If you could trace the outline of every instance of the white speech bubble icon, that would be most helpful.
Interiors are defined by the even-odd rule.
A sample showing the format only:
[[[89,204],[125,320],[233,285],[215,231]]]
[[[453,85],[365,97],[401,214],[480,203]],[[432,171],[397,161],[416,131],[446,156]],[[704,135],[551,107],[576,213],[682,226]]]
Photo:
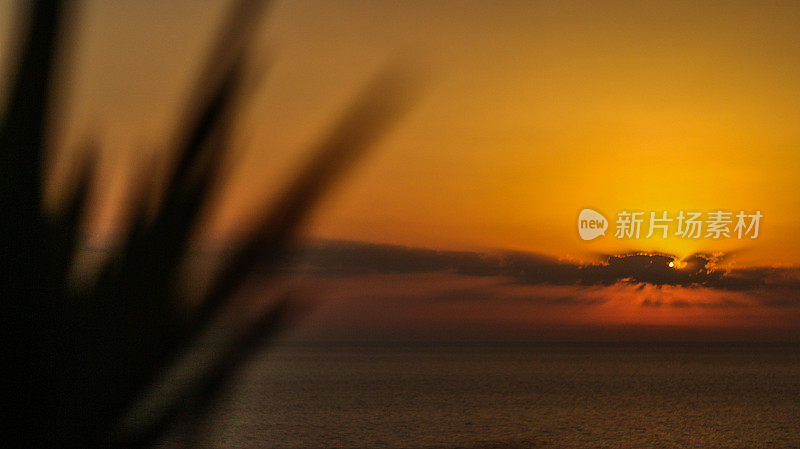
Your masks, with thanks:
[[[578,231],[581,239],[588,241],[604,235],[608,227],[608,220],[603,215],[596,211],[587,208],[581,211],[578,218]]]

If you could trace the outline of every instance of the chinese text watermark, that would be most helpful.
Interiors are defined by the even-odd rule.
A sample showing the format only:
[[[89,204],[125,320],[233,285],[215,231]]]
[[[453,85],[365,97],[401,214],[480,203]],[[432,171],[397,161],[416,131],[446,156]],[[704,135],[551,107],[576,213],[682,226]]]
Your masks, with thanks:
[[[666,211],[630,211],[624,210],[617,213],[614,228],[614,237],[618,239],[649,239],[653,237],[665,239],[672,236],[684,239],[717,239],[728,238],[743,239],[747,238],[754,239],[758,237],[760,222],[764,215],[758,210],[750,212],[742,210],[735,214],[729,211],[720,210],[705,212],[680,210],[676,215],[671,215]],[[590,240],[605,235],[605,231],[610,225],[607,219],[600,213],[591,209],[584,209],[579,213],[578,228],[580,237],[584,240]]]

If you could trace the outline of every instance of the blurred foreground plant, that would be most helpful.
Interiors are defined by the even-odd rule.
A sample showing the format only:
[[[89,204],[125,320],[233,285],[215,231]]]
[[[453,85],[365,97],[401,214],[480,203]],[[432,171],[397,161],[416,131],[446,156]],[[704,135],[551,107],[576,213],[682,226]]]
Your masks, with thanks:
[[[244,0],[235,3],[192,93],[187,113],[178,125],[180,138],[174,149],[177,159],[154,216],[146,213],[155,192],[148,179],[139,179],[129,235],[89,288],[76,292],[67,285],[79,239],[79,227],[96,165],[91,151],[87,151],[72,197],[57,214],[47,214],[43,206],[42,168],[52,95],[51,82],[62,36],[64,1],[34,1],[0,124],[0,211],[0,257],[3,277],[0,334],[3,346],[3,447],[149,447],[178,424],[205,415],[214,396],[238,365],[273,334],[292,309],[289,297],[272,303],[234,334],[225,347],[206,363],[194,366],[191,381],[158,398],[154,405],[134,410],[158,382],[170,384],[169,368],[196,346],[201,335],[223,314],[254,263],[266,257],[272,274],[310,208],[343,170],[384,131],[405,107],[407,88],[394,72],[376,77],[314,152],[315,157],[286,189],[277,203],[267,206],[259,225],[220,272],[198,307],[191,307],[178,288],[178,270],[226,149],[237,101],[241,96],[244,55],[264,1]]]

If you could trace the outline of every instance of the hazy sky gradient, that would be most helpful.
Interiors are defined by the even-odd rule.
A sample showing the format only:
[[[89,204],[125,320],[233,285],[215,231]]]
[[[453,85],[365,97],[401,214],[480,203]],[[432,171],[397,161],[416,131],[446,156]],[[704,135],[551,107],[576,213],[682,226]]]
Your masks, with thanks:
[[[253,72],[269,69],[253,90],[240,122],[241,143],[230,159],[230,174],[207,233],[220,240],[240,227],[255,204],[287,179],[304,157],[303,149],[320,137],[370,74],[392,59],[407,59],[430,79],[426,96],[319,210],[310,229],[313,235],[441,248],[512,248],[572,257],[630,249],[660,250],[684,256],[698,250],[738,250],[742,264],[798,263],[800,244],[794,228],[800,220],[796,176],[800,169],[800,26],[800,5],[794,2],[749,3],[745,2],[462,2],[301,1],[275,3],[253,52]],[[187,85],[225,8],[225,1],[87,0],[78,21],[73,62],[65,73],[68,124],[58,131],[60,145],[69,147],[88,131],[99,135],[108,172],[97,203],[117,203],[126,188],[124,169],[143,152],[163,150]],[[587,205],[611,215],[622,209],[661,210],[759,209],[765,214],[761,236],[756,242],[659,240],[628,242],[606,239],[591,243],[580,242],[574,229],[577,212]],[[101,206],[97,212],[98,234],[113,228],[113,208]],[[0,2],[3,24],[9,23],[10,0]]]
[[[237,124],[237,138],[200,241],[215,247],[235,237],[310,155],[306,151],[335,121],[368,78],[388,63],[401,61],[425,79],[424,96],[320,206],[308,228],[309,236],[464,251],[508,249],[544,254],[573,272],[599,256],[631,250],[662,251],[682,258],[696,252],[720,252],[754,282],[740,290],[709,283],[698,285],[640,283],[624,275],[589,283],[527,282],[508,272],[466,273],[445,265],[415,272],[354,272],[339,277],[323,273],[309,279],[314,295],[331,298],[305,328],[335,338],[392,338],[400,335],[433,339],[451,336],[562,339],[798,339],[797,269],[757,271],[753,266],[800,265],[800,201],[797,192],[800,156],[800,4],[796,2],[431,1],[279,1],[274,4],[251,53],[247,97]],[[87,0],[77,14],[70,62],[63,67],[59,87],[62,96],[48,183],[54,202],[63,191],[77,144],[90,133],[103,148],[89,231],[94,244],[103,246],[118,229],[133,171],[156,157],[155,179],[168,168],[170,133],[228,2],[223,0]],[[590,242],[580,241],[576,228],[577,213],[586,206],[612,216],[622,209],[762,211],[760,238],[753,240],[618,240],[609,236]],[[5,84],[17,9],[17,2],[0,0],[0,74]]]

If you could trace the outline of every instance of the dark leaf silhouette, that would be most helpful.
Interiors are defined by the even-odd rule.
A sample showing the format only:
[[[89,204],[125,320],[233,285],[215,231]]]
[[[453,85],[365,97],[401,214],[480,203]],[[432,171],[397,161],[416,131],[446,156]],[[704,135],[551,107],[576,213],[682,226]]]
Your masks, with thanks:
[[[231,337],[217,357],[197,369],[193,381],[170,397],[162,398],[162,407],[145,411],[143,419],[128,421],[130,414],[159,382],[169,382],[169,368],[194,349],[200,336],[231,306],[231,301],[253,266],[266,256],[273,275],[308,212],[339,175],[395,121],[407,103],[406,83],[393,70],[379,75],[315,150],[314,157],[274,205],[267,205],[261,222],[224,267],[198,308],[193,309],[178,288],[177,275],[224,155],[227,150],[235,112],[242,95],[246,53],[265,1],[243,0],[235,4],[209,54],[176,135],[174,167],[159,198],[161,204],[153,215],[146,213],[156,194],[145,176],[138,180],[128,237],[101,270],[94,285],[75,293],[67,283],[79,239],[81,221],[96,168],[94,142],[88,140],[72,196],[55,216],[44,213],[41,170],[52,97],[51,85],[63,20],[63,1],[34,1],[14,80],[0,123],[0,156],[4,174],[0,186],[3,284],[2,333],[5,365],[3,439],[5,447],[147,447],[157,443],[175,424],[202,416],[233,372],[299,310],[289,297],[274,301]]]

